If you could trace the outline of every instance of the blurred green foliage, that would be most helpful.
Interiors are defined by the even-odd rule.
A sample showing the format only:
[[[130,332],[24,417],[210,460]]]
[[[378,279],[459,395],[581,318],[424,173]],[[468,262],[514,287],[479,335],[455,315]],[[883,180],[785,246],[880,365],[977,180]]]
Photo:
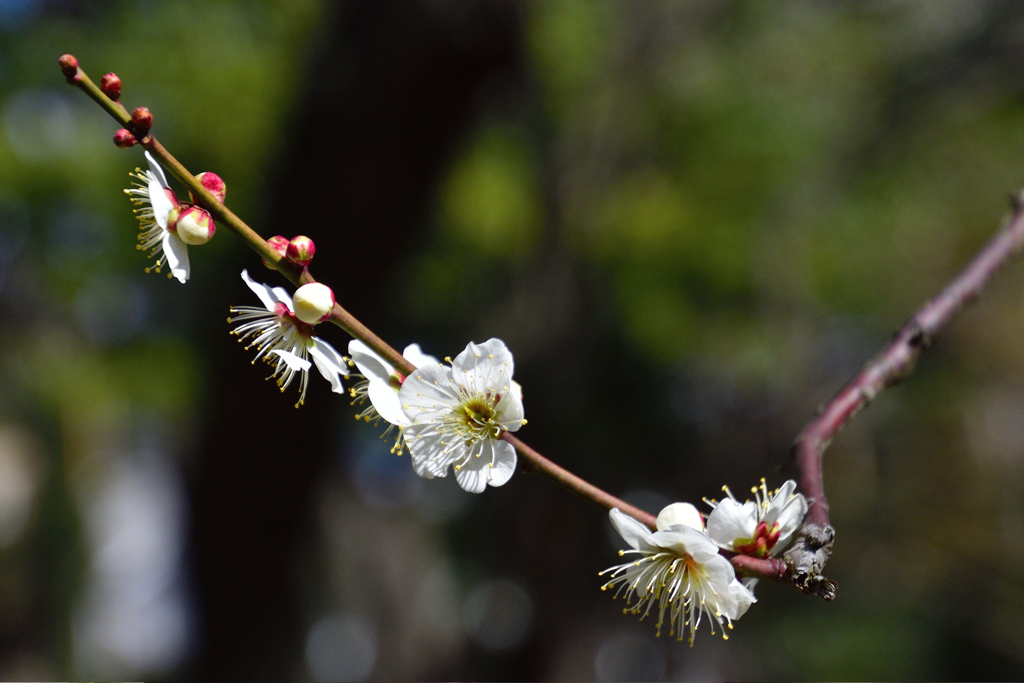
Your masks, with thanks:
[[[565,1],[522,5],[523,75],[511,107],[486,102],[443,174],[414,248],[395,248],[402,272],[387,288],[411,338],[430,333],[453,348],[424,350],[442,355],[500,333],[516,352],[531,415],[524,439],[539,438],[558,462],[603,476],[616,494],[647,487],[673,499],[714,495],[723,482],[741,491],[780,462],[799,427],[918,305],[939,290],[993,231],[1024,178],[1024,16],[1008,3],[601,2]],[[294,109],[325,74],[301,75],[327,10],[318,1],[113,2],[75,13],[46,12],[25,32],[6,27],[0,41],[0,306],[0,421],[31,425],[52,463],[25,540],[0,552],[0,605],[0,635],[21,629],[35,599],[48,596],[45,635],[23,670],[55,677],[74,673],[70,626],[88,550],[75,517],[82,481],[109,466],[97,453],[133,445],[144,420],[157,420],[172,452],[202,427],[209,351],[198,344],[193,331],[230,304],[216,276],[242,248],[226,233],[196,254],[190,286],[139,275],[146,261],[133,247],[136,227],[122,189],[142,153],[117,151],[108,141],[116,125],[57,76],[56,56],[71,51],[95,80],[111,69],[123,78],[125,106],[148,105],[163,143],[193,171],[214,169],[229,182],[228,205],[266,235],[287,230],[264,224],[268,179],[287,150]],[[1022,581],[1012,570],[1024,557],[1024,347],[1020,344],[1023,278],[1019,264],[996,281],[980,306],[954,325],[907,386],[887,394],[836,440],[826,459],[826,483],[840,535],[830,570],[851,607],[812,605],[779,585],[760,585],[760,603],[725,647],[702,642],[688,655],[659,644],[675,676],[702,657],[714,664],[711,678],[835,678],[1014,677],[1024,664]],[[559,673],[558,659],[583,661],[597,645],[576,643],[572,629],[649,628],[622,616],[587,581],[610,551],[543,545],[550,519],[534,520],[526,510],[514,534],[486,528],[472,548],[452,546],[483,564],[505,552],[547,577],[552,561],[568,586],[535,586],[553,637],[535,657],[537,670]],[[496,515],[512,509],[503,489],[477,504]],[[601,532],[593,525],[570,535],[593,542]]]

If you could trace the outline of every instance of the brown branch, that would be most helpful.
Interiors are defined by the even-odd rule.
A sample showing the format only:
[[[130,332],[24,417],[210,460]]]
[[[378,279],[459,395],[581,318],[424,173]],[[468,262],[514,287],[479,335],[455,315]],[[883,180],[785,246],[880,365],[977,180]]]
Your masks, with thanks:
[[[973,300],[994,272],[1024,244],[1024,218],[1018,198],[1013,217],[1001,233],[981,252],[962,274],[897,333],[893,342],[825,407],[818,418],[808,424],[793,446],[800,471],[800,487],[812,502],[803,527],[784,560],[755,558],[723,551],[740,574],[782,581],[789,579],[806,592],[818,594],[830,600],[834,597],[835,583],[819,575],[831,551],[834,532],[828,520],[828,507],[821,478],[821,457],[834,435],[883,389],[904,379],[912,370],[917,357],[933,338],[965,304]],[[136,130],[125,107],[109,98],[80,68],[74,58],[66,54],[60,62],[68,83],[81,89],[122,125],[136,134],[140,144],[154,154],[167,169],[192,192],[197,204],[207,210],[296,286],[315,281],[307,269],[300,269],[283,258],[211,193],[147,131]],[[621,500],[560,467],[506,431],[501,437],[514,446],[526,466],[606,508],[618,508],[651,528],[655,528],[655,516]],[[406,375],[415,369],[408,361],[337,303],[329,320],[363,342]]]
[[[960,274],[935,298],[926,304],[894,335],[893,340],[838,393],[803,430],[794,442],[793,451],[799,470],[800,487],[811,503],[803,526],[785,557],[790,567],[790,579],[805,592],[819,595],[829,600],[834,597],[836,584],[820,574],[830,555],[835,532],[829,521],[829,508],[823,485],[821,464],[823,454],[837,433],[884,389],[900,382],[912,372],[920,355],[963,307],[975,300],[994,273],[1024,246],[1024,193],[1014,199],[1013,213],[1002,229]]]
[[[73,68],[62,59],[62,67],[69,83],[81,89],[122,125],[136,134],[140,144],[152,153],[170,173],[190,190],[197,204],[210,212],[214,219],[225,225],[270,264],[296,286],[316,281],[307,269],[299,269],[281,256],[240,218],[218,200],[148,131],[135,130],[130,116],[123,105],[110,99],[85,73],[74,59]],[[524,461],[525,466],[546,476],[606,508],[618,508],[651,528],[655,526],[655,516],[617,498],[557,465],[523,442],[506,432],[501,437],[513,445]],[[336,302],[330,320],[354,337],[361,340],[406,376],[416,369],[405,358]]]

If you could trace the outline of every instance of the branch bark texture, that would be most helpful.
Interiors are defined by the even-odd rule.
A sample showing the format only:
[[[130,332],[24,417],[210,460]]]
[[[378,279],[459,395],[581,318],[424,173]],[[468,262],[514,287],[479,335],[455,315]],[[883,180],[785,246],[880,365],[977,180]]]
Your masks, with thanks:
[[[820,574],[831,553],[835,532],[829,520],[829,507],[823,486],[822,456],[836,434],[885,389],[902,381],[912,372],[921,353],[929,347],[934,339],[965,306],[975,300],[995,272],[1024,247],[1024,192],[1013,199],[1013,213],[1000,231],[956,278],[937,296],[927,303],[896,332],[891,342],[842,389],[799,434],[792,449],[799,469],[800,488],[810,502],[803,526],[785,557],[790,569],[790,580],[806,593],[816,594],[828,600],[834,599],[836,584]]]

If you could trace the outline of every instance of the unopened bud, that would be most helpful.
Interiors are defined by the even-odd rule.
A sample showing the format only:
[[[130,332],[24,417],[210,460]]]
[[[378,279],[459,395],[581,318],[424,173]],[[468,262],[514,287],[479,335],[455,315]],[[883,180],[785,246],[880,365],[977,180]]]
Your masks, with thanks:
[[[331,289],[325,285],[318,283],[309,283],[298,288],[293,296],[294,312],[299,320],[308,324],[315,324],[326,320],[332,312],[335,302],[335,298]]]
[[[145,107],[138,107],[132,111],[132,121],[137,133],[143,136],[149,131],[152,125],[153,118],[151,112]]]
[[[304,267],[308,265],[314,257],[315,251],[315,247],[314,243],[309,237],[299,235],[293,238],[288,242],[286,258],[297,265]]]
[[[168,221],[168,229],[172,230],[186,245],[201,245],[206,243],[214,236],[216,228],[211,216],[206,210],[194,205],[183,207],[175,217],[173,209]],[[172,215],[174,218],[172,228]]]
[[[112,100],[117,101],[121,94],[121,80],[115,73],[111,72],[103,76],[100,81],[100,90]]]
[[[135,136],[127,130],[122,128],[116,131],[113,137],[113,141],[116,146],[123,149],[133,147],[137,142]]]
[[[78,69],[78,61],[72,54],[63,54],[58,60],[61,71],[68,79],[72,79],[77,75]]]
[[[282,236],[278,235],[268,239],[267,243],[270,248],[284,258],[286,254],[288,243],[288,239]],[[260,257],[264,266],[271,270],[275,270],[277,268],[264,258]]]
[[[223,204],[226,194],[226,185],[220,177],[216,173],[210,172],[204,172],[195,176],[205,188],[219,200]],[[194,199],[190,190],[190,198]]]

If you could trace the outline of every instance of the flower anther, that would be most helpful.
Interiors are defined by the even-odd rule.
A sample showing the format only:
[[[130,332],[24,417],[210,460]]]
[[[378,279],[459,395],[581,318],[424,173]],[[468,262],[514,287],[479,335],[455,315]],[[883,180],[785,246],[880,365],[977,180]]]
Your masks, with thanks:
[[[282,392],[299,376],[300,396],[295,408],[303,405],[308,382],[308,371],[312,363],[331,384],[333,393],[345,393],[341,378],[349,375],[348,364],[332,346],[315,335],[313,326],[302,321],[296,316],[292,297],[281,287],[272,287],[253,281],[244,269],[241,277],[263,303],[264,308],[243,306],[231,307],[230,312],[235,316],[227,318],[229,323],[242,323],[230,333],[240,338],[239,342],[250,341],[246,348],[255,347],[258,352],[252,363],[261,359],[273,367],[274,371],[268,379],[274,379]]]
[[[399,391],[401,407],[410,423],[403,428],[415,471],[421,476],[446,477],[449,467],[454,469],[457,481],[464,490],[479,493],[489,486],[500,486],[507,482],[515,471],[517,456],[513,446],[499,437],[505,431],[517,431],[524,423],[521,389],[512,379],[514,361],[504,342],[498,339],[492,339],[482,344],[471,343],[447,366],[434,362],[424,364],[406,378]]]
[[[149,169],[144,172],[137,168],[130,176],[133,180],[133,185],[125,191],[135,205],[134,213],[140,224],[137,249],[149,251],[149,257],[156,259],[153,266],[146,268],[147,273],[154,269],[158,274],[165,264],[170,270],[168,277],[174,277],[183,283],[187,281],[190,271],[186,243],[168,227],[173,213],[181,209],[174,194],[170,188],[163,170],[147,150],[145,154]]]
[[[308,283],[298,288],[294,295],[294,313],[302,322],[313,325],[324,321],[329,317],[335,304],[335,298],[332,290],[327,286],[320,283]]]
[[[657,612],[656,635],[660,637],[662,626],[668,621],[670,635],[681,641],[686,633],[689,644],[693,645],[694,636],[705,614],[714,635],[716,624],[721,628],[723,639],[728,639],[727,630],[732,630],[732,623],[743,615],[756,598],[736,577],[732,564],[719,554],[718,546],[706,535],[700,513],[689,503],[675,503],[662,510],[657,519],[655,532],[617,509],[610,510],[611,523],[631,549],[619,551],[620,556],[633,553],[638,559],[605,569],[599,575],[610,577],[601,590],[615,589],[614,598],[625,596],[624,613],[641,615],[641,621],[653,610]]]

